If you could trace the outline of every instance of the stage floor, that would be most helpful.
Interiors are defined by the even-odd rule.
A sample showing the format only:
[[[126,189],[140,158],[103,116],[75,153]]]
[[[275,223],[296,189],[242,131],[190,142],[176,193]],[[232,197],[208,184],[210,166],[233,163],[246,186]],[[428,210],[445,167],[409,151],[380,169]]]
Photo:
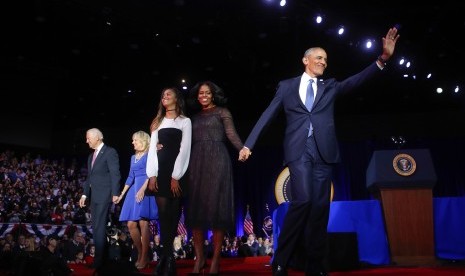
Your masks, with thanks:
[[[402,267],[390,266],[366,267],[355,270],[345,271],[334,271],[330,272],[330,276],[355,275],[405,275],[428,276],[437,275],[446,276],[465,275],[465,263],[446,263],[433,267]],[[245,258],[225,258],[221,259],[220,275],[235,275],[239,276],[258,275],[272,275],[270,263],[271,257],[249,257]],[[116,263],[108,266],[100,273],[95,275],[152,275],[156,263],[152,262],[148,268],[140,271],[133,269],[128,264]],[[177,260],[178,276],[186,275],[191,272],[194,262],[193,260]],[[69,265],[76,271],[72,274],[75,276],[89,276],[94,275],[94,271],[83,265]],[[305,273],[289,269],[289,276],[300,276]],[[204,274],[208,275],[208,267]],[[211,262],[207,260],[207,265]]]

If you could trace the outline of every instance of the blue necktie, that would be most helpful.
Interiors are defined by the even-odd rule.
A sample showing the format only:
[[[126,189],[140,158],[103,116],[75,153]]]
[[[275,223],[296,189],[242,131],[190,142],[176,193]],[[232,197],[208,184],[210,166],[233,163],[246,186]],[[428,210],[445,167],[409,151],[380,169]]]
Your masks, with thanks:
[[[314,93],[313,89],[312,84],[314,80],[312,79],[310,79],[308,84],[306,93],[306,97],[305,106],[310,112],[313,104],[314,98]]]
[[[310,79],[308,84],[306,94],[306,98],[305,105],[309,112],[310,111],[311,111],[314,100],[314,92],[312,84],[315,81],[312,79]],[[310,123],[308,135],[309,136],[313,135],[312,134],[313,128],[311,122]]]

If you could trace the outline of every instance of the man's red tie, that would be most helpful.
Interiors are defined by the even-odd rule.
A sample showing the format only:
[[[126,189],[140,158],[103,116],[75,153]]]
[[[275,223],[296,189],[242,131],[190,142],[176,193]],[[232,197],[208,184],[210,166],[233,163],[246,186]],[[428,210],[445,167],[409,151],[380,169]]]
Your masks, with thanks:
[[[95,150],[93,156],[91,164],[91,169],[93,167],[95,160],[97,156],[97,150]]]

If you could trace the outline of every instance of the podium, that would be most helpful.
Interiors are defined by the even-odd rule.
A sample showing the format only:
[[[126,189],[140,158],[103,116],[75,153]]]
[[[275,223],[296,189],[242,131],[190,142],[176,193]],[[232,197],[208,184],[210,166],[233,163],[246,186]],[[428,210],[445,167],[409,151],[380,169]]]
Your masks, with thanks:
[[[432,265],[436,264],[434,242],[433,205],[432,191],[437,179],[430,153],[428,149],[407,149],[405,150],[383,150],[374,152],[370,161],[367,171],[367,188],[381,201],[392,263],[398,265]]]

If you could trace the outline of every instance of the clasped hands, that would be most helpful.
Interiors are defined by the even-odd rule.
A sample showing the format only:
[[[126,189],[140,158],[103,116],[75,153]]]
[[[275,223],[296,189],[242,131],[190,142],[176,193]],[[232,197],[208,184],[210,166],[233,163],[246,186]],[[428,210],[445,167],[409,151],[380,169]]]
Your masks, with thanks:
[[[238,160],[243,162],[247,160],[251,155],[252,153],[249,148],[245,147],[244,147],[240,150],[239,155],[239,156]]]

